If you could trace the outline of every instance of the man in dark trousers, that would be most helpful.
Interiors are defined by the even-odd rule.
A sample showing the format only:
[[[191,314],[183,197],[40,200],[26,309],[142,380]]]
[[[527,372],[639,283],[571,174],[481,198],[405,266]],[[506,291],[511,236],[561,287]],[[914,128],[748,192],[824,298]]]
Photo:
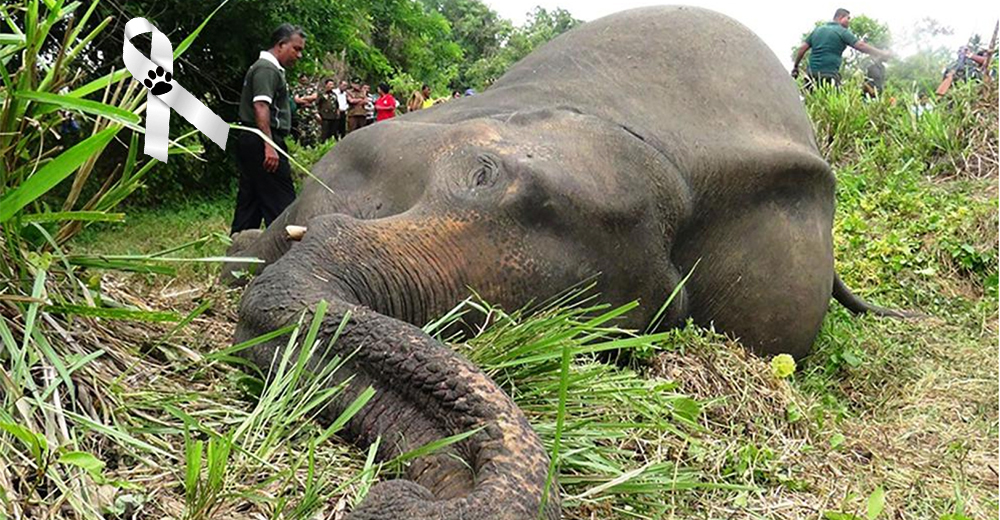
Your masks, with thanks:
[[[791,72],[793,77],[797,77],[800,63],[807,51],[811,50],[807,69],[810,87],[817,84],[829,83],[840,85],[840,69],[843,51],[849,46],[883,60],[887,60],[892,56],[890,52],[881,50],[862,41],[849,30],[850,18],[850,11],[839,7],[835,13],[833,20],[817,27],[810,34],[797,51]]]
[[[294,65],[301,57],[305,42],[305,35],[301,28],[288,24],[282,24],[272,33],[270,50],[261,51],[259,59],[249,68],[244,80],[239,109],[239,118],[243,126],[256,128],[285,151],[284,139],[291,128],[289,91],[285,78],[285,68]],[[261,221],[267,226],[294,200],[295,194],[289,163],[286,157],[278,153],[273,146],[252,132],[239,132],[237,154],[240,177],[235,214],[231,229],[232,234],[249,229],[259,229]]]
[[[337,122],[337,115],[339,111],[338,101],[335,91],[336,81],[332,78],[325,79],[323,91],[318,100],[318,111],[322,121],[321,132],[320,139],[325,142],[336,134],[335,129]]]

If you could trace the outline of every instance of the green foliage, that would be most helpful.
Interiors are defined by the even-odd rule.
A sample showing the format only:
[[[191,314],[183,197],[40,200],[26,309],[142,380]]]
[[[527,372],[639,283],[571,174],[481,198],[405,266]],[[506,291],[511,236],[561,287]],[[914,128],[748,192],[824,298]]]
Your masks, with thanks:
[[[893,61],[888,69],[887,82],[901,91],[931,96],[943,78],[942,72],[952,58],[953,52],[943,47],[923,49],[916,53],[898,60]]]
[[[470,315],[489,316],[490,326],[456,348],[508,392],[538,432],[552,459],[549,475],[558,474],[564,508],[604,507],[651,517],[661,517],[671,494],[683,491],[723,489],[744,490],[753,487],[753,471],[742,472],[718,483],[713,476],[674,460],[662,448],[641,454],[621,447],[628,444],[671,446],[679,451],[700,443],[697,435],[705,404],[679,391],[676,383],[602,361],[609,353],[628,358],[634,351],[670,349],[679,336],[676,331],[642,335],[615,327],[615,322],[637,307],[636,301],[616,308],[594,303],[586,288],[573,290],[536,309],[510,312],[470,298],[439,320],[424,327],[425,332],[439,336],[454,323]]]
[[[538,6],[529,16],[525,25],[513,31],[503,45],[495,54],[483,56],[470,65],[466,73],[467,85],[481,90],[489,86],[505,72],[512,65],[546,42],[581,23],[567,11],[559,8],[550,11]]]
[[[406,103],[412,93],[418,90],[422,87],[423,83],[417,80],[407,73],[399,73],[390,78],[388,82],[390,88],[400,105],[400,109],[405,109]]]
[[[133,112],[141,100],[144,91],[132,88],[103,102],[84,99],[83,89],[69,90],[73,80],[72,60],[109,24],[107,20],[96,22],[88,29],[96,4],[81,14],[79,3],[63,8],[63,2],[43,7],[37,1],[29,0],[4,7],[1,13],[11,29],[23,37],[0,46],[0,56],[8,56],[0,86],[0,183],[0,222],[8,223],[3,230],[10,245],[19,245],[22,239],[32,240],[39,247],[45,240],[22,225],[22,217],[52,212],[48,204],[58,204],[60,212],[103,210],[121,195],[135,190],[147,169],[138,167],[133,156],[119,176],[96,177],[96,181],[104,185],[84,203],[80,203],[83,187],[93,172],[95,161],[104,154],[110,142],[127,126],[134,130],[139,117]],[[79,220],[57,223],[45,218],[33,218],[35,222],[49,221],[44,227],[59,242],[64,242],[80,229]],[[58,200],[44,200],[51,190],[71,176],[73,186]],[[81,121],[77,138],[65,125],[71,116]],[[61,30],[62,45],[54,49],[57,28]],[[15,246],[11,251],[16,262],[24,258]],[[120,82],[106,76],[101,82],[106,86]],[[15,276],[8,270],[0,275]]]
[[[289,153],[304,169],[309,170],[332,149],[336,146],[336,141],[332,139],[322,142],[317,143],[313,146],[307,147],[302,146],[290,139],[286,141]],[[293,177],[300,181],[305,175],[301,168],[293,168]]]
[[[458,72],[458,63],[461,59],[461,47],[451,39],[451,26],[442,14],[425,10],[423,4],[415,0],[391,0],[371,3],[372,30],[371,37],[373,45],[384,53],[394,72],[408,74],[419,81],[437,86],[448,85]],[[386,73],[372,80],[387,79],[392,73]]]
[[[850,30],[859,38],[871,45],[881,49],[886,49],[892,46],[892,36],[888,25],[875,19],[862,14],[863,15],[852,16],[850,23]]]
[[[970,159],[997,139],[996,104],[989,101],[994,86],[972,83],[955,85],[946,97],[933,104],[890,85],[879,99],[863,101],[858,80],[848,80],[841,89],[826,88],[807,93],[804,101],[815,128],[818,143],[835,170],[838,184],[834,229],[836,268],[846,282],[870,301],[894,307],[916,309],[949,323],[970,324],[994,315],[997,273],[996,211],[995,169],[978,170]],[[823,400],[826,409],[837,420],[872,405],[858,402],[864,392],[852,386],[871,385],[876,394],[886,387],[917,379],[928,367],[901,362],[922,356],[922,341],[901,339],[900,325],[862,322],[835,305],[828,315],[813,354],[803,366],[796,380]],[[954,344],[974,343],[975,334],[962,328],[945,333]]]
[[[957,85],[947,105],[934,106],[929,100],[923,100],[910,93],[889,88],[876,100],[866,100],[861,94],[860,77],[846,78],[843,87],[824,86],[810,93],[807,99],[806,107],[817,131],[817,141],[828,160],[835,164],[844,163],[863,158],[881,167],[915,168],[918,174],[936,175],[958,169],[974,145],[968,138],[976,117],[974,112],[978,91],[976,84]]]
[[[515,30],[510,21],[501,18],[481,0],[422,0],[429,10],[440,12],[451,24],[453,40],[461,47],[462,59],[458,66],[457,76],[449,86],[459,90],[463,85],[482,88],[482,84],[469,75],[469,69],[479,60],[497,55]]]
[[[827,511],[822,514],[823,520],[875,520],[880,517],[885,507],[885,492],[882,487],[877,487],[868,497],[866,501],[866,507],[864,516],[852,513],[831,511]]]
[[[237,121],[237,109],[245,71],[268,44],[272,30],[284,21],[302,26],[307,34],[304,57],[287,75],[346,78],[356,76],[373,85],[386,80],[402,102],[423,82],[431,86],[435,96],[446,96],[451,90],[469,87],[483,89],[534,48],[578,23],[567,11],[536,9],[525,26],[517,29],[479,0],[394,0],[370,3],[359,0],[277,0],[273,1],[229,0],[221,3],[180,0],[107,0],[97,4],[97,15],[107,17],[110,37],[97,39],[81,50],[80,72],[85,81],[103,76],[109,67],[121,66],[121,35],[125,23],[133,16],[144,16],[167,34],[188,34],[218,8],[209,27],[175,64],[175,74],[188,90],[227,121]],[[200,159],[178,156],[162,167],[155,178],[147,179],[133,203],[147,205],[184,199],[188,193],[216,194],[233,192],[236,178],[233,154],[207,145]],[[170,127],[181,134],[191,128],[177,117]],[[140,49],[149,48],[148,36],[142,35],[133,40]],[[112,175],[112,166],[97,165],[101,176]]]
[[[98,448],[88,434],[159,453],[163,450],[139,441],[112,420],[107,424],[79,413],[79,382],[97,377],[99,360],[107,351],[82,349],[70,331],[75,320],[159,320],[168,314],[122,304],[102,291],[99,283],[82,282],[84,260],[64,253],[62,246],[88,223],[121,221],[125,216],[112,210],[139,187],[156,162],[143,160],[138,154],[140,116],[146,91],[123,71],[105,70],[93,81],[80,87],[78,67],[111,20],[96,17],[97,3],[25,0],[0,5],[0,19],[15,37],[0,38],[0,221],[3,225],[0,240],[0,370],[0,477],[3,494],[1,516],[13,512],[19,518],[25,506],[73,510],[78,517],[96,518],[103,514],[95,493],[96,486],[119,488],[128,484],[107,481],[102,474],[106,463],[93,454]],[[103,268],[135,268],[139,264],[126,258],[96,258]],[[185,46],[179,45],[174,54],[179,57]],[[170,153],[179,151],[175,141]]]

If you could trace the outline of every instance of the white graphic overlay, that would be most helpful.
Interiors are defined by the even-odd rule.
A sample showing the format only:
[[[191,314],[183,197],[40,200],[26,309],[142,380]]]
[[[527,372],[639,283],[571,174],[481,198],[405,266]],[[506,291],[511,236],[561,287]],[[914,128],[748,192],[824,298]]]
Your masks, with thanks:
[[[225,150],[229,129],[229,125],[191,94],[173,78],[173,49],[169,39],[146,19],[137,17],[126,23],[123,53],[125,66],[134,78],[143,83],[149,91],[147,96],[145,154],[167,163],[170,109],[174,110],[217,145]],[[151,32],[152,41],[150,58],[146,58],[131,42],[132,37]]]

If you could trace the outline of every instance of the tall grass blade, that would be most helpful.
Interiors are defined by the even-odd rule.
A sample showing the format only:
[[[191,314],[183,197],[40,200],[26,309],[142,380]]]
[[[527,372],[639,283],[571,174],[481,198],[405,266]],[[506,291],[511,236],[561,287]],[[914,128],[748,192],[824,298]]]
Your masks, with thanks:
[[[53,105],[63,109],[79,111],[108,119],[126,126],[132,126],[140,124],[142,120],[139,115],[127,110],[118,107],[95,101],[63,95],[53,94],[45,92],[29,92],[14,92],[15,97],[35,102]]]
[[[80,142],[45,165],[17,187],[0,198],[0,223],[6,222],[26,206],[35,201],[70,175],[74,173],[84,162],[89,160],[105,148],[120,128],[108,128]]]
[[[47,311],[55,314],[74,315],[120,320],[154,322],[177,322],[181,320],[181,316],[177,313],[168,311],[149,311],[115,308],[91,307],[80,305],[52,305],[46,307]]]

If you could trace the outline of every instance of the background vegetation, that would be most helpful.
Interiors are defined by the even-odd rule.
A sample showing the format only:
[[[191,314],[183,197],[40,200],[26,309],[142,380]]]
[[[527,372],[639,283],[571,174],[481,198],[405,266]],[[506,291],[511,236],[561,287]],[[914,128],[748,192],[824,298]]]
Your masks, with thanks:
[[[850,75],[843,89],[814,91],[803,97],[822,150],[838,177],[835,241],[838,270],[849,284],[876,303],[922,310],[929,318],[908,322],[850,315],[833,303],[812,355],[794,370],[746,354],[738,343],[694,327],[658,334],[618,330],[614,318],[632,308],[609,309],[585,289],[541,310],[499,309],[472,299],[426,330],[433,334],[462,311],[490,313],[492,327],[473,338],[447,338],[455,348],[487,370],[518,402],[553,454],[568,518],[981,519],[997,514],[997,479],[997,116],[997,82],[959,84],[931,105],[917,103],[912,85],[892,84],[878,100],[862,101],[859,79]],[[264,386],[258,373],[233,361],[230,343],[239,294],[216,286],[217,258],[225,249],[231,197],[209,188],[181,203],[144,211],[120,206],[153,178],[180,175],[138,153],[143,91],[122,73],[95,67],[98,48],[121,49],[115,22],[128,9],[143,9],[176,43],[197,35],[197,47],[176,46],[175,59],[196,76],[198,67],[226,66],[194,52],[228,45],[199,30],[210,12],[196,5],[110,3],[92,4],[26,0],[0,6],[0,226],[0,518],[337,518],[366,493],[374,479],[390,477],[406,460],[383,465],[335,438],[339,426],[311,422],[315,404],[330,396],[322,375],[288,368]],[[420,18],[382,26],[378,45],[369,10],[353,25],[321,27],[346,40],[341,52],[358,71],[408,51],[404,36],[414,27],[432,32],[447,27],[464,58],[451,64],[456,78],[492,78],[525,51],[573,24],[567,15],[538,11],[526,28],[511,28],[474,2],[400,3],[379,5],[383,15]],[[189,139],[180,139],[169,164],[210,165],[213,156]],[[324,19],[329,2],[275,4],[304,18]],[[254,2],[233,2],[214,15],[224,17],[235,6],[248,21]],[[609,365],[601,352],[620,352],[629,360]],[[508,36],[493,40],[475,27],[495,27]],[[418,72],[421,54],[413,51],[411,65],[394,73]],[[182,17],[188,32],[162,25],[171,17]],[[319,157],[316,150],[295,150],[307,165]],[[225,106],[225,89],[202,95]],[[322,68],[324,55],[302,65]],[[297,333],[313,346],[308,328]],[[81,128],[66,127],[70,113]]]
[[[182,0],[100,0],[89,25],[107,22],[107,27],[83,51],[72,72],[81,74],[84,82],[107,73],[110,67],[120,68],[124,24],[134,16],[144,16],[175,42],[181,41],[214,12],[211,30],[200,35],[197,44],[175,62],[175,74],[187,88],[226,121],[235,121],[245,71],[267,45],[271,32],[281,23],[287,22],[302,26],[308,35],[304,58],[286,74],[290,82],[303,73],[318,82],[320,78],[348,79],[355,76],[374,86],[383,81],[391,85],[397,99],[404,100],[424,82],[431,86],[435,97],[449,96],[453,90],[484,89],[512,64],[544,42],[579,23],[564,10],[535,9],[522,27],[514,27],[479,0],[391,0],[375,2],[356,0],[229,0],[221,3]],[[234,159],[212,145],[197,159],[179,159],[161,167],[157,176],[146,181],[149,187],[131,201],[145,205],[182,200],[190,193],[229,194],[235,191]],[[134,39],[139,49],[148,49],[148,34]],[[44,45],[57,47],[60,36],[56,34]],[[173,122],[181,129],[183,121]]]

